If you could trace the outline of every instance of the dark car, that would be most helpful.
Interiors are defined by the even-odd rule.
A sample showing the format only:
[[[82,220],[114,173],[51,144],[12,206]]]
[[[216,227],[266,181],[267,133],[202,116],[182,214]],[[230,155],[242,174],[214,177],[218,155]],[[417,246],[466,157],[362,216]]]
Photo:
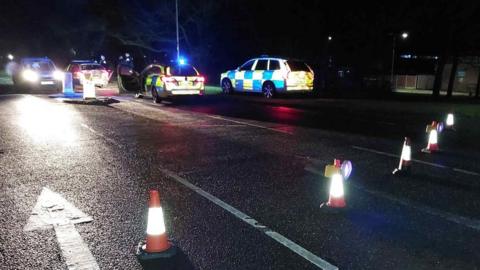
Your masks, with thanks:
[[[56,68],[53,62],[49,58],[43,57],[45,58],[23,58],[17,66],[14,71],[12,75],[12,79],[16,87],[33,89],[46,88],[57,89],[61,89],[62,85],[62,81],[64,77],[64,73]]]

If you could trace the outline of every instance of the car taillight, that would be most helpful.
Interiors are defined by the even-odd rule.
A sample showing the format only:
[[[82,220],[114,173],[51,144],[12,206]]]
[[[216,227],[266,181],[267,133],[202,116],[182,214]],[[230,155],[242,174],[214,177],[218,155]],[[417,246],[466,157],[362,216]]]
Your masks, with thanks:
[[[73,72],[73,78],[78,79],[79,79],[82,73],[79,71],[75,71],[77,72]]]
[[[205,82],[205,78],[202,76],[196,78],[196,82],[203,82],[201,83]]]

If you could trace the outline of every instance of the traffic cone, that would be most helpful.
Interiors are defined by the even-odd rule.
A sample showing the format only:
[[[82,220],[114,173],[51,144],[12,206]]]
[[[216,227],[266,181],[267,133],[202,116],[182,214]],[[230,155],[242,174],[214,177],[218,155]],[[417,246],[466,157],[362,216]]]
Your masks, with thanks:
[[[147,234],[146,241],[139,243],[136,254],[137,258],[144,269],[163,269],[171,269],[174,265],[173,261],[177,251],[176,247],[169,242],[164,221],[163,210],[160,203],[159,191],[155,190],[150,191],[149,207],[148,211],[147,228],[146,232]]]
[[[411,143],[409,138],[405,137],[404,143],[402,148],[402,152],[400,157],[400,161],[398,167],[392,172],[394,175],[402,173],[407,173],[410,171],[411,159]]]
[[[449,113],[447,116],[445,123],[446,128],[449,129],[454,130],[454,117],[453,113]]]
[[[334,161],[334,165],[337,170],[331,177],[330,187],[329,192],[329,197],[328,202],[324,203],[321,204],[320,207],[326,206],[330,208],[342,208],[346,207],[346,203],[344,197],[344,189],[343,180],[344,180],[340,169],[341,165],[341,164],[340,160],[335,159]]]
[[[427,126],[428,139],[428,143],[426,148],[422,149],[422,152],[427,153],[431,153],[439,150],[438,145],[438,136],[437,125],[438,125],[436,121],[433,121],[431,125],[429,126]]]
[[[338,174],[334,174],[331,179],[329,199],[326,205],[333,208],[342,208],[346,207],[346,203],[344,198],[344,194],[343,177],[339,172]]]

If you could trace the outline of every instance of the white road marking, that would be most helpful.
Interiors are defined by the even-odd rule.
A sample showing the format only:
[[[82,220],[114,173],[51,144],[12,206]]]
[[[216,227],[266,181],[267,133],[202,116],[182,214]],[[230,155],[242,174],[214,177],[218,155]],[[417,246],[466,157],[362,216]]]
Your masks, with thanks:
[[[335,270],[339,268],[333,265],[319,257],[280,234],[272,230],[266,226],[260,223],[251,217],[230,205],[200,188],[178,175],[166,169],[160,169],[163,173],[178,182],[212,202],[246,223],[263,232],[270,237],[318,267],[325,270]]]
[[[109,142],[114,145],[118,147],[118,148],[122,148],[123,147],[114,140],[110,138],[109,138],[102,134],[94,130],[94,129],[83,123],[80,125],[85,128],[94,134]]]
[[[480,173],[475,172],[457,168],[429,162],[424,161],[416,159],[412,159],[412,162],[414,162],[439,168],[445,169],[449,169],[454,171],[462,173],[476,176],[480,176]],[[399,158],[399,155],[397,155],[389,153],[371,149],[358,146],[352,146],[352,148],[359,150],[373,153],[391,157],[398,158]]]
[[[59,194],[54,192],[44,187],[31,214],[23,231],[41,230],[54,228],[59,246],[66,263],[69,270],[98,270],[100,269],[95,259],[84,241],[76,229],[74,224],[91,222],[92,218],[84,213],[66,200]]]
[[[293,133],[291,132],[286,131],[260,125],[250,123],[242,121],[235,120],[218,116],[208,115],[204,115],[206,116],[213,119],[226,121],[231,122],[238,124],[254,127],[264,129],[281,133],[286,134],[293,135]]]
[[[413,208],[419,211],[430,215],[439,217],[446,220],[454,223],[480,231],[480,220],[475,219],[462,216],[458,215],[448,212],[432,208],[407,199],[398,198],[384,192],[369,189],[353,181],[349,181],[349,185],[355,188],[364,192],[369,193],[375,196],[388,200],[407,207]],[[319,175],[323,177],[323,173],[311,167],[305,167],[305,170],[313,174]]]
[[[185,126],[197,128],[210,127],[243,127],[246,125],[236,124],[193,124],[190,123],[186,124],[169,124],[169,126],[176,126],[183,127]]]
[[[293,133],[288,131],[283,130],[264,126],[256,124],[246,122],[237,120],[235,120],[223,117],[214,115],[202,114],[206,117],[217,120],[221,120],[237,124],[244,126],[249,126],[259,128],[276,132],[284,134],[293,135]],[[143,101],[131,99],[123,99],[123,100],[128,102],[129,101],[142,104],[147,106],[151,106],[158,109],[160,107],[159,104],[151,104],[143,102]],[[134,113],[136,113],[132,111],[128,112]]]

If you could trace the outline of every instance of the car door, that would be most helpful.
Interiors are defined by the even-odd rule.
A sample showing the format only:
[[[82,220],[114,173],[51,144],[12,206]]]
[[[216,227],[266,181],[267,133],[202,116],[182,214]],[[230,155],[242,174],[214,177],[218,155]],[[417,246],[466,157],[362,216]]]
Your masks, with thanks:
[[[150,65],[142,71],[140,76],[142,81],[141,83],[143,87],[143,91],[146,95],[150,95],[151,94],[150,90],[152,85],[156,84],[157,80],[164,74],[164,68],[160,66],[156,65]]]
[[[252,76],[252,80],[253,80],[252,84],[253,88],[252,88],[254,92],[262,92],[262,87],[264,80],[264,73],[268,68],[268,59],[259,59],[255,64]]]
[[[252,87],[252,69],[253,65],[255,62],[255,60],[251,60],[249,61],[248,61],[244,64],[236,71],[235,76],[235,89],[240,91],[244,91],[250,89],[251,91]],[[246,76],[247,76],[251,79],[246,79],[245,75]]]

